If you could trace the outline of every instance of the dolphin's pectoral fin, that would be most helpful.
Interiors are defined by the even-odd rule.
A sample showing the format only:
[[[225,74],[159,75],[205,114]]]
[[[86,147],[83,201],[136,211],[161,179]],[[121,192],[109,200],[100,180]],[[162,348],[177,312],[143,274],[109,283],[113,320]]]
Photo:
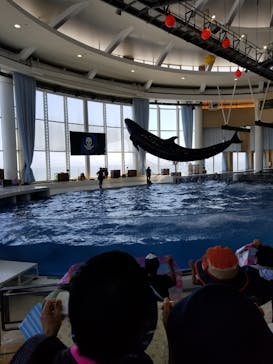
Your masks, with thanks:
[[[139,148],[137,144],[133,138],[131,137],[130,136],[131,141],[132,141],[135,148],[139,151]]]

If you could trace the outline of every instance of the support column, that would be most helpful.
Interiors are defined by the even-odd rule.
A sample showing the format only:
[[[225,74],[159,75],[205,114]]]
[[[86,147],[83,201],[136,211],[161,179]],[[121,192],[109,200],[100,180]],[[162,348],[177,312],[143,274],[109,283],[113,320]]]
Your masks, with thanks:
[[[226,153],[229,153],[224,151],[222,154],[222,172],[228,172],[228,154]]]
[[[0,98],[2,114],[2,120],[1,124],[2,132],[3,157],[3,161],[4,173],[5,179],[10,179],[12,180],[17,179],[17,168],[16,145],[15,118],[14,105],[13,85],[13,81],[11,78],[0,76]]]
[[[83,108],[84,126],[84,130],[85,132],[89,132],[88,115],[88,106],[87,101],[88,100],[84,99],[83,104]],[[85,157],[85,175],[87,179],[90,179],[91,176],[89,175],[91,174],[90,169],[90,157],[91,156],[87,155]]]
[[[255,172],[254,170],[255,173],[259,172],[263,170],[263,128],[261,127],[256,125],[255,128]]]
[[[264,148],[263,141],[263,128],[259,126],[255,125],[255,164],[254,168],[255,168],[254,172],[256,173],[262,171],[263,169],[263,146]],[[254,105],[255,103],[255,110],[254,108],[255,114],[255,121],[259,121],[259,105],[258,100],[255,100]]]
[[[250,150],[247,154],[248,158],[248,166],[249,170],[253,170],[254,168],[253,156],[253,152],[251,151]]]
[[[226,152],[227,154],[227,171],[228,171],[232,172],[233,170],[233,153],[231,152]]]
[[[202,148],[203,146],[203,116],[202,107],[200,106],[195,106],[195,132],[194,136],[195,144],[195,148]],[[198,160],[200,161],[195,161],[196,169],[197,169],[199,173],[203,173],[204,167],[204,160]]]

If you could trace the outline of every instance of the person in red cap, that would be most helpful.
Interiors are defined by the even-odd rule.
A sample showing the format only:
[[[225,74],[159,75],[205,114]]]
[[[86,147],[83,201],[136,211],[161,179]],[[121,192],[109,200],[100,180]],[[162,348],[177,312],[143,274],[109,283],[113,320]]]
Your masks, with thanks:
[[[239,267],[238,258],[231,248],[222,246],[221,245],[208,248],[205,254],[202,258],[191,264],[193,276],[197,284],[205,285],[210,284],[223,284],[231,287],[251,298],[255,302],[260,305],[272,300],[273,296],[273,281],[269,281],[261,277],[260,276],[258,270],[249,266]]]

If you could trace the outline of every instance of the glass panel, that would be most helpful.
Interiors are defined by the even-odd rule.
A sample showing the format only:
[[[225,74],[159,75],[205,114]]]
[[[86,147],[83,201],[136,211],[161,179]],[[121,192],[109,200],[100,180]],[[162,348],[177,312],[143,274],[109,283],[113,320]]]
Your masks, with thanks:
[[[220,153],[214,156],[214,173],[222,173],[223,165],[222,167],[222,162],[223,158],[222,153]]]
[[[88,101],[88,124],[91,125],[99,125],[103,126],[103,103]]]
[[[36,181],[44,181],[47,179],[46,174],[46,157],[45,152],[42,152],[34,151],[32,164],[31,167],[33,171],[34,175]]]
[[[91,174],[92,178],[97,178],[97,176],[96,174],[100,167],[104,168],[105,166],[105,157],[101,155],[95,155],[90,157]]]
[[[205,168],[207,172],[207,174],[212,174],[214,173],[213,166],[213,157],[211,157],[205,160]]]
[[[168,169],[171,171],[169,172],[174,171],[174,166],[172,162],[164,159],[159,159],[160,168],[160,172],[161,174],[161,169]]]
[[[74,124],[69,124],[69,131],[78,131],[83,132],[84,130],[84,125]]]
[[[150,166],[151,170],[151,173],[154,174],[158,174],[160,173],[158,169],[158,157],[155,156],[148,153],[146,153],[146,166]]]
[[[62,96],[57,95],[48,93],[47,95],[48,103],[48,119],[54,121],[64,121],[64,97]]]
[[[121,153],[108,153],[108,167],[109,173],[112,170],[120,170],[122,173],[122,164]]]
[[[112,126],[119,127],[121,126],[120,113],[120,107],[119,105],[111,104],[106,104],[106,120],[107,126]]]
[[[172,137],[177,136],[177,135],[176,131],[161,131],[161,138],[164,139],[168,139]],[[177,139],[176,138],[175,143],[177,143]]]
[[[235,152],[232,153],[233,165],[233,171],[236,172],[238,171],[238,154]]]
[[[84,123],[83,108],[83,100],[74,98],[69,98],[68,96],[67,100],[68,114],[68,122],[71,123],[82,124]]]
[[[179,135],[179,145],[184,147],[185,145],[184,135],[183,132],[180,132]]]
[[[157,118],[157,109],[151,108],[149,110],[149,130],[156,130],[158,129]]]
[[[180,172],[181,170],[182,175],[188,175],[188,163],[186,162],[180,162],[179,164],[178,162],[177,171]]]
[[[0,168],[4,169],[3,168],[3,153],[1,150],[0,155]]]
[[[167,110],[161,109],[160,112],[160,118],[161,130],[175,130],[177,129],[176,116],[176,110]]]
[[[59,123],[49,122],[49,140],[50,150],[55,151],[64,151],[65,149],[65,136],[64,125],[63,123]]]
[[[35,141],[34,150],[45,150],[45,136],[44,125],[44,121],[42,120],[36,120],[35,125]]]
[[[127,174],[128,169],[134,169],[132,170],[136,169],[134,154],[132,153],[126,153],[124,154],[125,166],[125,171]]]
[[[85,156],[70,156],[70,178],[77,179],[80,175],[82,173],[86,174],[85,173]]]
[[[121,129],[119,128],[107,128],[107,151],[110,152],[120,152],[121,150]]]
[[[241,171],[245,171],[246,169],[246,153],[244,152],[239,152],[238,155],[238,170]]]
[[[0,119],[0,150],[3,150],[2,141],[2,119]]]
[[[130,141],[130,136],[127,130],[128,129],[124,129],[124,151],[127,152],[135,152],[136,150],[136,149],[133,144],[131,140]]]
[[[89,126],[89,132],[94,133],[104,133],[104,127],[94,126]]]
[[[127,118],[132,119],[132,106],[125,106],[124,104],[123,109],[123,115],[124,119]]]
[[[56,174],[66,172],[66,157],[64,152],[50,152],[50,156],[51,174],[51,179],[56,180]]]
[[[44,109],[43,96],[43,92],[39,91],[36,91],[36,119],[44,119]]]

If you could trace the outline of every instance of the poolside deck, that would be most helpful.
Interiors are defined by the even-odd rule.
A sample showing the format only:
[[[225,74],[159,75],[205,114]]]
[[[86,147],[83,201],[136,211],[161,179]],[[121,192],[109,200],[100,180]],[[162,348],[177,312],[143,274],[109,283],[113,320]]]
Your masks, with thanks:
[[[49,189],[47,186],[35,185],[25,185],[27,186],[21,185],[23,186],[17,186],[1,187],[0,190],[0,206],[2,206],[8,204],[15,204],[19,202],[25,202],[39,199],[49,197]]]

